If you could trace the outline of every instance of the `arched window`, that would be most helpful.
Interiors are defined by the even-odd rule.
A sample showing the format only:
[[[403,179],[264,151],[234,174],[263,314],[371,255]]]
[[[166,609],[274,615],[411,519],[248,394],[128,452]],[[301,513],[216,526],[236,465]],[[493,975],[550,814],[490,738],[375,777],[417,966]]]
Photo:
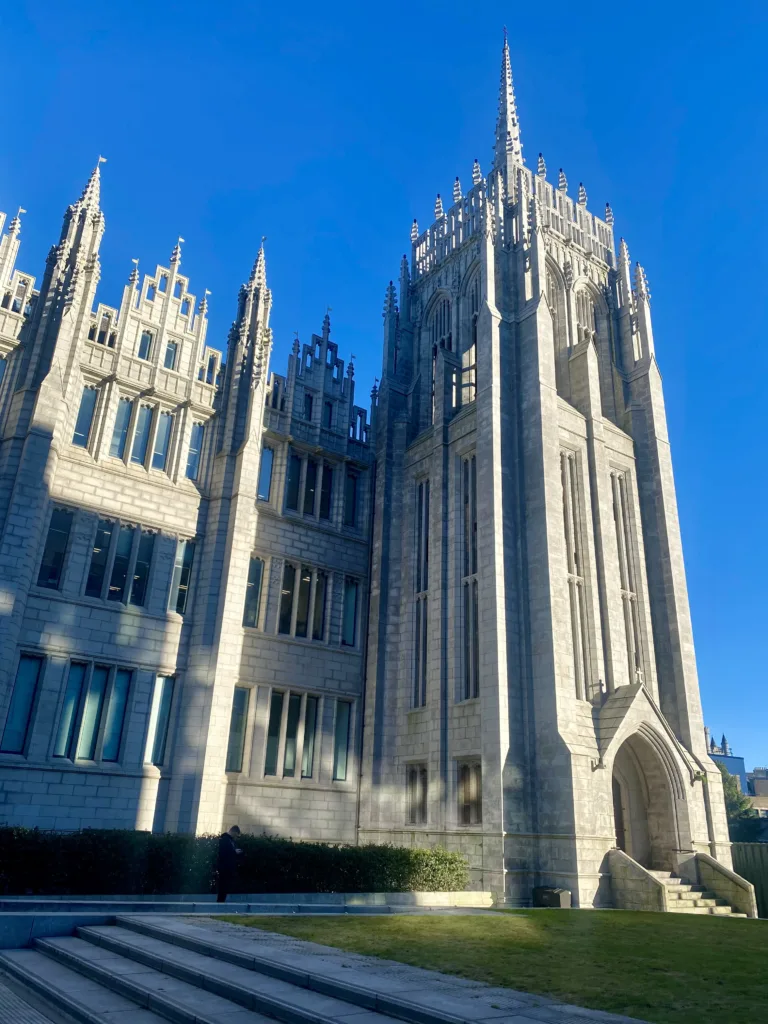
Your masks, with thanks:
[[[589,341],[594,339],[596,335],[596,324],[595,307],[592,295],[586,288],[581,288],[576,295],[577,335],[577,342]]]
[[[447,297],[440,297],[432,310],[429,321],[430,357],[431,366],[430,370],[431,390],[431,422],[434,422],[435,417],[437,354],[438,348],[444,348],[452,352],[451,313],[451,303]]]
[[[468,319],[466,326],[466,333],[462,350],[461,401],[462,405],[472,402],[476,399],[477,385],[477,326],[480,304],[480,288],[481,280],[479,271],[474,276],[466,292]]]

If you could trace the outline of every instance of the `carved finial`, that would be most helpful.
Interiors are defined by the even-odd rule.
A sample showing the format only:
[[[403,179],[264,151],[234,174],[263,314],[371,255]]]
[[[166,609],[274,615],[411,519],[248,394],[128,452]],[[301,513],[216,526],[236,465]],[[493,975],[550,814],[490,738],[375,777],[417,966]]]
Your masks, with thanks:
[[[183,237],[179,236],[170,258],[171,266],[180,264],[181,260],[181,244],[186,241]]]
[[[650,302],[651,297],[645,272],[639,262],[635,263],[634,288],[636,296]]]
[[[462,200],[463,196],[459,178],[460,177],[456,176],[453,187],[453,199],[454,203],[458,203]]]
[[[353,354],[351,354],[347,369],[346,375],[351,380],[354,376],[354,361],[357,357]]]
[[[558,178],[558,189],[564,192],[567,192],[567,179],[565,174],[562,168],[560,168]]]
[[[582,206],[587,206],[587,194],[584,185],[580,181],[578,189],[578,204]]]
[[[9,235],[16,238],[20,233],[21,224],[20,217],[27,212],[23,207],[19,207],[16,214],[10,223],[9,228]]]
[[[132,258],[133,267],[130,273],[129,280],[129,284],[135,287],[139,280],[139,258]]]
[[[401,276],[403,275],[408,276],[409,272],[409,263],[406,254],[403,254],[400,267]]]
[[[605,210],[605,220],[608,225],[611,226],[614,224],[614,215],[611,207],[609,203],[606,203]]]
[[[209,289],[205,289],[203,296],[200,303],[198,314],[199,315],[204,317],[207,313],[208,307],[208,297],[211,293]]]
[[[106,161],[106,158],[99,156],[95,167],[78,201],[79,204],[87,208],[99,208],[100,200],[100,165]]]
[[[327,342],[330,336],[331,323],[330,320],[330,313],[333,309],[329,306],[328,306],[323,320],[322,335],[323,340]]]
[[[622,236],[619,243],[619,263],[629,265],[630,261],[630,257],[627,244],[624,238]]]
[[[411,229],[410,235],[412,243],[416,242],[419,236],[419,232],[418,223],[416,218],[414,218]]]
[[[546,176],[546,164],[542,153],[539,153],[538,158],[537,169],[537,173],[540,177],[545,178]]]
[[[443,206],[441,196],[438,192],[435,203],[434,212],[435,219],[441,219],[444,215]]]
[[[473,185],[479,185],[482,181],[482,174],[479,162],[475,158],[473,165],[472,173],[472,177]]]
[[[392,280],[391,279],[385,293],[385,299],[383,311],[383,317],[385,318],[390,315],[396,315],[398,311],[396,290]]]
[[[292,351],[295,356],[298,356],[300,352],[300,347],[299,332],[295,330],[295,336],[294,341],[292,347]]]

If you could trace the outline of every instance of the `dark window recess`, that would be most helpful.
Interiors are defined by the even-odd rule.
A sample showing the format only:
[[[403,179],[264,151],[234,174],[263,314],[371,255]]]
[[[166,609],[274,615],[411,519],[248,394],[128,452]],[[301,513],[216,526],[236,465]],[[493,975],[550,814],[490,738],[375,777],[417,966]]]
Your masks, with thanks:
[[[243,762],[248,709],[250,692],[249,688],[236,686],[234,690],[226,764],[226,772],[242,772]]]
[[[296,567],[290,564],[284,565],[283,582],[280,601],[278,631],[282,634],[290,634],[291,630],[291,625],[296,573]]]
[[[327,462],[323,466],[322,477],[319,516],[322,519],[331,520],[332,504],[333,482],[333,469]]]
[[[131,462],[137,464],[145,464],[151,429],[153,414],[153,409],[149,406],[143,405],[139,408],[131,455]]]
[[[305,391],[304,398],[304,419],[308,421],[312,421],[313,407],[313,396]]]
[[[260,601],[264,564],[262,559],[252,556],[250,560],[243,619],[243,625],[249,627],[257,627],[259,619]]]
[[[118,404],[113,434],[110,447],[110,456],[123,459],[125,451],[127,438],[133,409],[133,401],[125,398],[121,398]]]
[[[302,565],[300,574],[298,595],[297,610],[295,633],[296,637],[307,637],[309,622],[309,608],[311,589],[312,573],[310,567]]]
[[[304,514],[310,515],[314,515],[318,465],[316,461],[312,459],[307,459],[306,468],[303,509]]]
[[[25,750],[35,704],[36,696],[43,662],[42,658],[23,654],[20,659],[0,747],[0,752],[21,754]]]
[[[333,417],[333,403],[329,402],[325,402],[323,408],[323,427],[328,430],[332,429]]]
[[[186,470],[186,477],[192,480],[197,480],[199,475],[201,454],[204,440],[205,426],[200,423],[193,423],[191,431]]]
[[[142,532],[140,536],[129,601],[131,605],[142,607],[145,602],[155,539],[155,534]]]
[[[352,578],[345,578],[345,584],[343,606],[342,635],[342,644],[348,646],[356,646],[356,631],[358,602],[359,582]]]
[[[306,702],[304,736],[303,745],[301,778],[311,778],[313,774],[315,739],[317,716],[318,698],[307,695]]]
[[[164,362],[165,369],[176,370],[176,363],[178,352],[178,343],[174,341],[168,341],[166,347]]]
[[[291,451],[289,455],[286,488],[286,508],[294,511],[298,511],[299,505],[299,495],[301,471],[301,459],[297,454]]]
[[[72,444],[87,449],[98,396],[98,389],[86,386],[83,390],[73,436]]]
[[[110,546],[115,524],[107,520],[99,520],[97,527],[85,591],[85,596],[99,599],[102,595],[106,570],[109,557]]]
[[[280,692],[273,692],[271,696],[270,711],[267,734],[265,761],[264,774],[268,776],[277,776],[277,769],[284,694]]]
[[[186,609],[191,577],[192,568],[195,550],[195,543],[190,540],[182,540],[178,542],[171,587],[169,609],[183,615]]]
[[[141,360],[149,360],[151,353],[153,339],[153,335],[148,331],[144,331],[141,335],[139,343],[137,355]],[[153,294],[151,297],[148,290],[147,298],[151,300],[154,296]],[[150,290],[154,291],[151,287]]]
[[[175,681],[174,677],[168,677],[158,676],[156,681],[157,695],[155,727],[151,755],[151,763],[160,768],[164,764],[168,738]]]
[[[333,780],[338,781],[345,781],[347,777],[351,714],[351,703],[346,701],[336,701],[336,717],[334,737],[334,747]]]
[[[344,525],[354,527],[357,525],[358,484],[358,477],[356,473],[351,472],[347,472],[345,486]]]
[[[259,473],[258,489],[257,496],[259,500],[268,501],[270,500],[274,452],[272,448],[264,447],[262,450]]]
[[[284,777],[294,777],[296,766],[298,733],[301,710],[301,696],[292,692],[289,696],[285,739],[283,773]]]
[[[108,593],[108,600],[121,602],[125,600],[126,587],[135,529],[128,526],[122,526],[118,533]]]
[[[63,566],[73,519],[73,513],[67,510],[59,509],[54,509],[51,518],[36,585],[57,590],[60,584]]]

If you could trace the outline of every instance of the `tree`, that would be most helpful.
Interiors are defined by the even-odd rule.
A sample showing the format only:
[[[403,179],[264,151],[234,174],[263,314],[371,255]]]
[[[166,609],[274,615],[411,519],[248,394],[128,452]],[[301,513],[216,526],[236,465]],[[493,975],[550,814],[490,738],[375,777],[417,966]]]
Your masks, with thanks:
[[[723,764],[716,761],[722,776],[726,810],[731,840],[735,842],[752,842],[757,841],[762,830],[759,816],[748,796],[741,791],[737,777],[728,772]]]

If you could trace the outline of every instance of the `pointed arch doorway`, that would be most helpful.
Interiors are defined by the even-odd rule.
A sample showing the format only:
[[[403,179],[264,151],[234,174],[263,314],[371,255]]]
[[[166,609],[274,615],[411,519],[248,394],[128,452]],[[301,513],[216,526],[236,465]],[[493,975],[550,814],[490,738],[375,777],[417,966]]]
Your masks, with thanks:
[[[644,867],[657,870],[674,870],[676,854],[680,847],[675,798],[679,783],[673,766],[663,755],[658,744],[637,733],[627,738],[619,749],[614,760],[612,782],[614,822],[617,846]]]

